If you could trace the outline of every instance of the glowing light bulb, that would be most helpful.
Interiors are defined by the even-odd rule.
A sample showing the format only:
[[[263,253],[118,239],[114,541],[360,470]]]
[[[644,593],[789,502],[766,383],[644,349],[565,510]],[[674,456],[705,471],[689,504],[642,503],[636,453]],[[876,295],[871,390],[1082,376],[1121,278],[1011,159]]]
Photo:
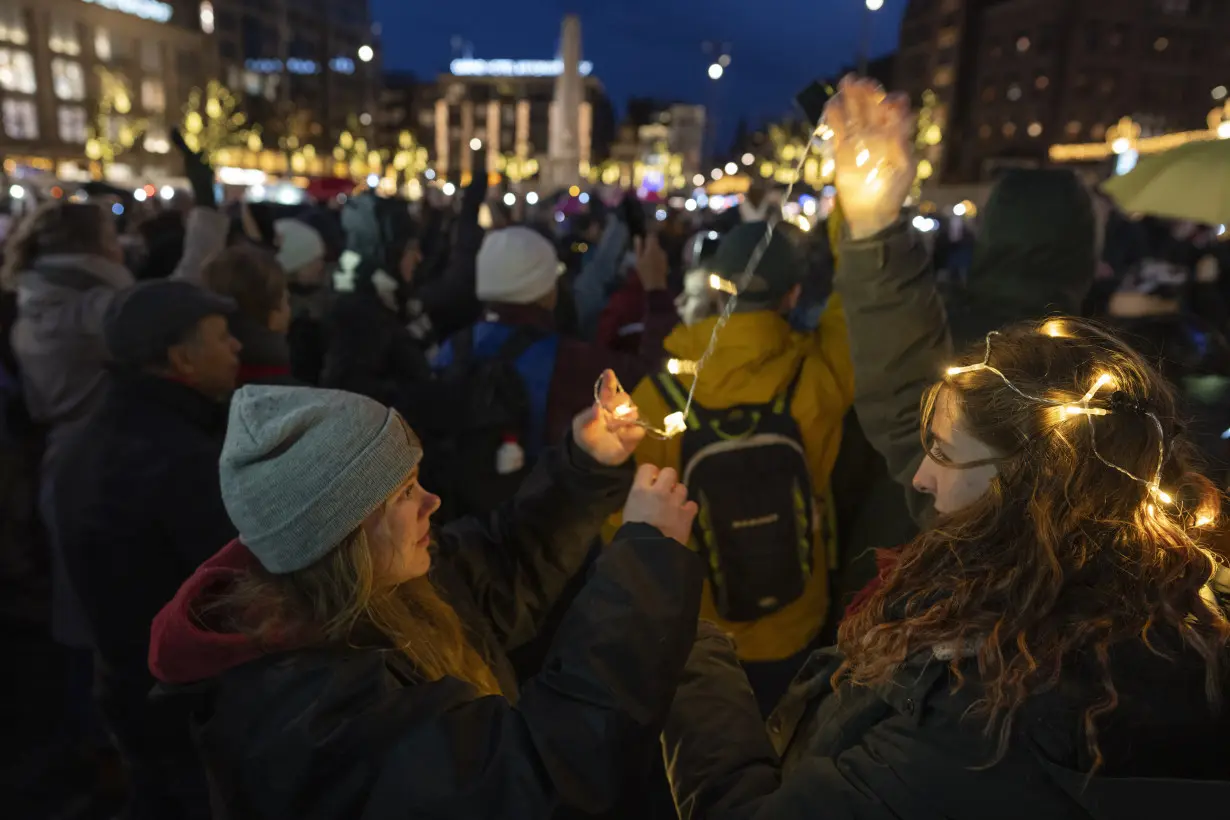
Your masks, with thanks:
[[[688,375],[695,374],[696,370],[696,362],[671,358],[667,363],[667,371],[673,375],[678,375],[683,374]]]
[[[946,375],[953,376],[985,369],[986,365],[982,363],[966,366],[957,366],[951,367],[946,370]]]
[[[683,412],[678,411],[667,415],[664,419],[664,431],[668,437],[673,437],[685,431],[687,427]]]
[[[1062,410],[1065,415],[1071,416],[1075,415],[1102,416],[1109,415],[1110,411],[1100,408],[1090,408],[1073,405],[1062,406]]]
[[[1052,320],[1047,322],[1042,326],[1041,330],[1044,334],[1054,338],[1065,338],[1067,335],[1063,323],[1057,320]]]
[[[717,274],[711,274],[709,278],[709,288],[733,295],[737,293],[737,289],[733,283],[723,278]]]
[[[1155,497],[1164,504],[1170,505],[1174,503],[1174,498],[1168,493],[1162,490],[1158,487],[1154,486],[1149,489]]]
[[[1108,373],[1101,373],[1098,377],[1094,384],[1084,396],[1081,401],[1082,404],[1089,402],[1102,387],[1113,384],[1113,379]]]
[[[870,158],[870,151],[865,148],[857,153],[855,162],[857,167],[862,167],[867,164]]]
[[[1214,522],[1214,518],[1206,514],[1202,514],[1197,516],[1195,523],[1195,527],[1205,527],[1210,525]]]
[[[633,412],[633,406],[626,404],[624,405],[620,405],[614,408],[612,412],[617,417],[625,417],[629,415]]]

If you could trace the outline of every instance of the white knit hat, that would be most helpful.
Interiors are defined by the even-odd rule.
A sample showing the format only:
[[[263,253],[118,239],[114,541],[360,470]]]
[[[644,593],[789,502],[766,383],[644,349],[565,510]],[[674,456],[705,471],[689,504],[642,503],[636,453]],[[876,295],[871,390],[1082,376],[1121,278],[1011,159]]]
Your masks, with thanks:
[[[486,234],[477,256],[476,295],[480,301],[531,304],[554,292],[561,269],[555,249],[545,237],[530,228],[514,226]]]
[[[282,219],[275,222],[275,230],[278,240],[277,260],[286,273],[293,273],[325,257],[326,250],[324,242],[319,232],[309,225],[297,219]]]

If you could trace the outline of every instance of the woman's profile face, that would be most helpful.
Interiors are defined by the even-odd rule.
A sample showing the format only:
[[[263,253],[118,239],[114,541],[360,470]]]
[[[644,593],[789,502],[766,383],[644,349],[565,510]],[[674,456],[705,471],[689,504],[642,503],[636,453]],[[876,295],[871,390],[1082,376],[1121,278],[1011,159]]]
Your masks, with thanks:
[[[913,488],[933,497],[935,510],[942,514],[955,513],[975,502],[986,493],[997,472],[996,464],[978,463],[1003,456],[964,430],[962,413],[950,389],[941,389],[936,401],[927,441],[928,451],[913,480]]]
[[[439,497],[427,491],[419,482],[417,467],[407,482],[367,522],[369,540],[372,545],[381,583],[391,586],[404,583],[427,574],[431,566],[430,543],[431,539],[430,518],[440,505]]]

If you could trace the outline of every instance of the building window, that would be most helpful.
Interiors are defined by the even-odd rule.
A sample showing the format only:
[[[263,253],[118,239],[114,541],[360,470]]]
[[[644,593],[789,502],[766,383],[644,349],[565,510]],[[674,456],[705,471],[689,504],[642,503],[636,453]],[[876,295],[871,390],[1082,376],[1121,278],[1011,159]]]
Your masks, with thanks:
[[[1030,38],[1026,36],[1020,36],[1016,42],[1016,50],[1020,53],[1027,52],[1031,46]]]
[[[161,42],[152,40],[143,40],[141,44],[141,65],[142,69],[148,72],[157,72],[162,70],[163,66],[162,46]]]
[[[16,45],[26,45],[28,41],[28,33],[25,20],[24,12],[21,8],[5,4],[0,10],[0,42],[7,42]]]
[[[1093,139],[1097,140],[1104,139],[1106,132],[1106,126],[1099,124],[1094,124],[1090,130],[1090,134]]]
[[[1014,122],[1006,122],[1002,128],[1003,135],[1010,138],[1014,136],[1017,130]]]
[[[1035,87],[1039,90],[1044,90],[1049,87],[1049,78],[1044,75],[1039,75],[1035,81]]]
[[[1154,48],[1158,53],[1163,52],[1169,47],[1169,39],[1166,37],[1158,37],[1154,44]]]
[[[61,141],[68,143],[85,143],[87,135],[86,113],[84,108],[77,106],[60,106],[57,113],[59,137]]]
[[[1066,129],[1067,134],[1071,137],[1075,137],[1079,135],[1082,129],[1082,125],[1080,121],[1073,120],[1067,124]]]
[[[997,92],[995,86],[989,86],[984,88],[981,96],[983,101],[989,103],[994,101],[997,96]]]
[[[36,77],[32,57],[28,52],[6,48],[0,48],[0,88],[10,91],[31,94],[36,91]]]
[[[945,65],[937,69],[933,78],[934,85],[938,87],[945,87],[951,85],[954,78],[954,74],[952,66]]]
[[[170,152],[171,146],[169,139],[169,133],[166,127],[160,124],[152,124],[147,127],[143,141],[143,147],[146,152],[154,154],[165,154]]]
[[[986,140],[992,136],[993,130],[991,126],[987,124],[983,124],[979,129],[979,135],[981,139]]]
[[[108,29],[101,27],[95,31],[94,45],[95,53],[97,59],[104,62],[109,62],[112,58],[112,53],[110,33]]]
[[[79,62],[56,58],[52,60],[53,89],[56,97],[61,100],[77,101],[85,99],[85,81],[82,66]]]
[[[1038,121],[1030,124],[1027,130],[1028,135],[1033,138],[1039,137],[1043,131],[1043,127]]]
[[[49,47],[52,52],[72,56],[79,56],[81,52],[81,47],[76,24],[70,21],[52,19],[49,40]]]
[[[3,103],[2,109],[5,133],[11,138],[18,139],[37,139],[39,135],[38,131],[37,110],[34,102],[30,100],[6,99]]]
[[[1006,98],[1010,101],[1016,102],[1020,100],[1022,96],[1022,91],[1020,85],[1015,82],[1008,87],[1006,94]]]
[[[148,112],[165,112],[166,104],[165,87],[161,79],[146,78],[142,81],[141,90],[142,108]]]
[[[958,30],[954,27],[947,27],[940,30],[937,37],[937,46],[942,49],[954,47],[958,40]]]

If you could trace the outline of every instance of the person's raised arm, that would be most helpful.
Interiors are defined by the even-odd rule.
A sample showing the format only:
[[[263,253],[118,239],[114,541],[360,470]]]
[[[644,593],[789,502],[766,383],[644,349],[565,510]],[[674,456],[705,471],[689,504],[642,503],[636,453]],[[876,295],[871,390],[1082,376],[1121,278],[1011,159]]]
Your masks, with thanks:
[[[629,227],[613,212],[608,217],[602,237],[596,250],[587,260],[573,284],[578,323],[578,335],[584,339],[593,339],[601,313],[615,287],[624,253],[629,241]]]
[[[466,518],[446,526],[438,536],[440,555],[457,569],[507,650],[533,639],[570,578],[581,568],[592,540],[600,534],[603,522],[618,510],[632,485],[635,470],[630,458],[645,431],[631,422],[637,418],[635,411],[618,420],[607,408],[613,408],[624,396],[613,373],[603,373],[602,401],[575,417],[571,434],[562,446],[547,448],[514,497],[485,517]]]
[[[230,224],[227,216],[218,209],[214,187],[214,170],[202,152],[194,151],[187,146],[179,129],[172,129],[172,139],[184,160],[185,174],[191,183],[194,199],[194,207],[186,216],[183,254],[171,278],[185,280],[202,286],[201,274],[207,259],[225,249]]]
[[[910,147],[913,123],[907,100],[886,94],[874,81],[846,79],[825,113],[829,127],[833,129],[838,196],[848,227],[837,270],[835,287],[842,294],[855,379],[855,408],[868,439],[885,458],[891,474],[908,492],[911,511],[916,520],[929,514],[929,500],[912,489],[912,478],[924,456],[919,435],[919,403],[925,388],[936,380],[953,350],[946,317],[923,242],[901,216],[901,209],[917,171]]]

